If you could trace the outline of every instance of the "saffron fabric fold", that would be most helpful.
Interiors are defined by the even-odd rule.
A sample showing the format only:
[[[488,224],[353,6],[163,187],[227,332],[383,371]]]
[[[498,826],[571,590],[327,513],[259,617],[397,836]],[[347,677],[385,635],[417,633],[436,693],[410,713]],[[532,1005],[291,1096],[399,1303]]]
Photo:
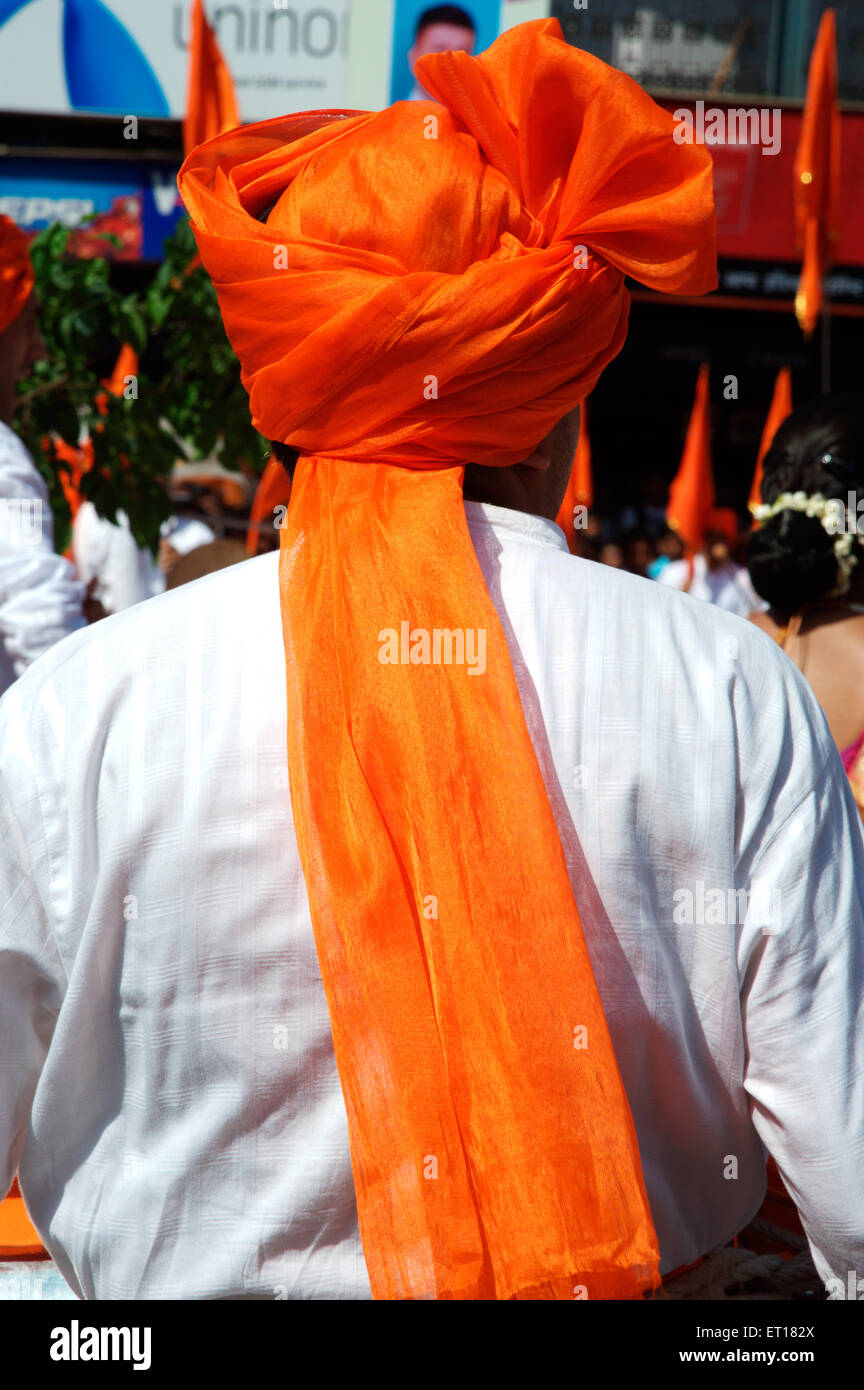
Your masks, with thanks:
[[[281,538],[280,591],[287,678],[287,749],[292,807],[346,1107],[361,1235],[374,1296],[401,1299],[635,1297],[656,1285],[659,1256],[636,1141],[552,811],[522,710],[507,644],[469,538],[461,494],[465,462],[502,466],[524,460],[563,415],[584,399],[627,335],[626,273],[673,293],[697,294],[717,284],[710,159],[704,149],[674,145],[672,119],[624,76],[565,44],[557,20],[518,25],[482,55],[428,54],[416,75],[437,101],[400,103],[379,113],[315,112],[271,121],[207,142],[185,161],[179,183],[261,433],[301,451]],[[386,659],[386,635],[409,624],[409,661]],[[448,635],[450,660],[427,660],[433,633]],[[485,656],[482,664],[459,660],[460,636]]]

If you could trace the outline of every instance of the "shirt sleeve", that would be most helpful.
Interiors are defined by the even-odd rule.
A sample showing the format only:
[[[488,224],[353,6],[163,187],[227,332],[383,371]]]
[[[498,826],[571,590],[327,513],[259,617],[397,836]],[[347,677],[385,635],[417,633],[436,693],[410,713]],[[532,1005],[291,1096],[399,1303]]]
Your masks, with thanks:
[[[82,609],[84,590],[67,561],[53,550],[53,523],[45,485],[23,446],[10,431],[4,430],[0,444],[0,635],[16,676],[20,676],[28,665],[60,639],[86,624]]]
[[[850,1270],[864,1276],[864,846],[860,818],[839,758],[832,744],[806,791],[785,811],[781,792],[774,827],[750,869],[750,906],[740,940],[741,1006],[747,1054],[745,1080],[754,1124],[796,1202],[820,1278],[847,1283]],[[811,769],[815,745],[812,724],[795,735],[795,763]],[[814,701],[814,720],[822,721]]]
[[[65,976],[36,879],[33,858],[47,855],[35,789],[29,783],[21,740],[24,735],[20,720],[5,717],[10,707],[9,697],[0,703],[0,1197],[6,1193],[16,1173],[29,1126],[33,1098],[48,1051],[65,985]],[[12,780],[8,775],[13,747],[17,805],[13,805]]]

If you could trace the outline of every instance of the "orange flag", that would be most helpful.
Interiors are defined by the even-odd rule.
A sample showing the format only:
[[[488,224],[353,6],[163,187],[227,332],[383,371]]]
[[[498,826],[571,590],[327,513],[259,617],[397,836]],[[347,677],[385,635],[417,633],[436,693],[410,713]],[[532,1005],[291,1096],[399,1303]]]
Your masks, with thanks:
[[[768,451],[779,426],[792,411],[791,374],[790,368],[784,367],[777,374],[772,399],[763,430],[748,505],[751,514],[761,502],[761,490],[763,474],[763,460]],[[754,521],[754,528],[758,527],[758,523]]]
[[[110,378],[104,383],[109,391],[116,396],[122,395],[126,385],[126,377],[137,376],[139,363],[138,356],[129,344],[124,344],[121,348]]]
[[[103,380],[101,384],[112,394],[118,397],[123,394],[126,384],[126,378],[130,376],[137,376],[139,363],[138,356],[129,344],[124,344],[120,350],[110,377]],[[107,407],[107,398],[105,392],[100,392],[95,395],[95,400],[100,413],[105,415]]]
[[[709,365],[702,364],[699,371],[693,407],[684,448],[678,471],[670,487],[667,509],[667,520],[670,527],[679,533],[688,550],[694,551],[700,548],[714,508],[715,494],[711,452],[711,436],[709,390]]]
[[[54,456],[67,464],[69,468],[61,468],[56,471],[74,522],[83,501],[80,490],[82,477],[93,467],[94,457],[92,440],[88,439],[80,446],[70,446],[61,438],[54,438]],[[127,377],[138,375],[138,356],[128,343],[121,347],[110,377],[100,384],[115,396],[120,396],[124,392]],[[107,409],[107,396],[104,390],[96,393],[94,400],[100,414],[105,414]],[[70,552],[67,548],[67,557],[71,559]],[[102,428],[97,424],[95,428]]]
[[[272,452],[255,492],[250,513],[250,525],[247,532],[246,549],[250,556],[254,556],[257,552],[259,533],[257,524],[273,513],[278,506],[288,504],[291,491],[291,482],[285,469]]]
[[[186,116],[183,123],[184,154],[188,155],[195,146],[241,124],[232,77],[204,11],[202,0],[193,0],[191,13]]]
[[[82,477],[93,466],[93,452],[92,441],[88,439],[82,446],[71,446],[58,436],[53,442],[55,457],[69,465],[68,468],[58,468],[57,473],[65,497],[70,509],[71,519],[74,522],[83,501],[80,490]]]
[[[557,518],[557,523],[565,533],[571,553],[576,553],[574,515],[576,506],[583,506],[590,509],[593,502],[593,482],[591,462],[591,450],[588,423],[588,407],[587,400],[581,403],[579,435],[567,490]]]
[[[286,660],[286,745],[292,809],[347,1114],[359,1224],[373,1296],[394,1299],[551,1299],[636,1297],[657,1284],[659,1255],[633,1126],[551,804],[526,721],[504,630],[478,567],[463,508],[464,460],[495,468],[517,463],[588,393],[627,337],[627,274],[668,293],[701,294],[717,284],[710,152],[674,143],[672,118],[626,76],[566,43],[556,19],[510,29],[477,58],[460,51],[424,55],[416,70],[433,103],[397,102],[378,113],[306,112],[230,133],[196,149],[181,169],[179,183],[261,434],[301,451],[280,541],[280,600]],[[464,646],[454,663],[439,642],[456,631]],[[480,642],[483,673],[463,659]],[[574,245],[587,246],[588,265],[574,266]],[[438,138],[422,141],[430,116]]]
[[[823,278],[831,266],[839,237],[839,183],[841,120],[837,100],[837,65],[835,11],[830,8],[823,13],[809,67],[807,93],[801,134],[794,161],[794,190],[797,236],[803,251],[802,271],[795,302],[796,316],[806,338],[811,336],[823,306]]]

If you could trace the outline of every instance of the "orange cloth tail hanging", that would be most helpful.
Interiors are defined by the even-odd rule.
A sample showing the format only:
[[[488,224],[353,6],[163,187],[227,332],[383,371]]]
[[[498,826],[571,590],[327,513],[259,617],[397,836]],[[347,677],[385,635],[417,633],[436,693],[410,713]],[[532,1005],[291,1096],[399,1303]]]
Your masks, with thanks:
[[[701,549],[715,503],[714,477],[711,456],[711,435],[708,364],[702,364],[699,371],[692,411],[679,469],[670,487],[667,509],[667,524],[678,533],[691,553]]]
[[[792,411],[791,370],[787,367],[779,369],[775,382],[772,399],[763,429],[748,504],[748,508],[751,513],[762,502],[761,492],[763,476],[763,462],[779,427]],[[754,520],[751,525],[758,530],[759,523]]]
[[[577,507],[590,509],[593,502],[593,484],[588,417],[588,402],[583,401],[580,408],[579,434],[567,490],[556,520],[566,536],[571,553],[576,553],[576,535],[575,516]]]
[[[183,142],[186,155],[202,142],[239,125],[240,119],[232,77],[204,11],[202,0],[191,0],[186,114],[183,124]]]
[[[657,1256],[634,1132],[576,911],[560,841],[526,727],[504,634],[487,592],[465,522],[458,468],[414,472],[381,463],[303,458],[282,535],[281,591],[288,670],[288,730],[292,804],[313,909],[322,975],[330,983],[333,1039],[346,1099],[361,1232],[373,1292],[387,1298],[573,1298],[577,1284],[592,1298],[634,1297],[654,1283]],[[460,634],[473,664],[451,665],[444,700],[433,645],[441,632]],[[376,517],[371,545],[348,557],[343,540],[363,515]],[[342,823],[323,855],[321,832],[335,814]],[[315,666],[315,685],[301,689],[296,675]],[[291,598],[315,594],[314,618]],[[350,744],[341,733],[350,717]]]
[[[794,186],[796,221],[799,242],[803,249],[802,271],[795,302],[796,316],[806,338],[811,336],[823,307],[823,280],[833,261],[839,237],[840,213],[840,153],[841,119],[837,101],[837,63],[835,10],[828,9],[823,12],[811,57],[801,134],[794,161]]]
[[[633,1124],[592,971],[558,832],[522,710],[509,650],[468,534],[461,488],[465,460],[498,467],[520,462],[591,389],[627,335],[626,273],[668,293],[699,294],[717,285],[710,155],[672,140],[673,120],[625,76],[564,43],[557,20],[518,25],[478,58],[451,52],[421,58],[417,75],[436,102],[400,102],[378,113],[305,113],[234,132],[193,152],[179,183],[261,433],[301,451],[281,538],[280,595],[286,660],[288,760],[292,806],[346,1109],[361,1234],[374,1297],[407,1299],[632,1298],[657,1285],[658,1253]]]

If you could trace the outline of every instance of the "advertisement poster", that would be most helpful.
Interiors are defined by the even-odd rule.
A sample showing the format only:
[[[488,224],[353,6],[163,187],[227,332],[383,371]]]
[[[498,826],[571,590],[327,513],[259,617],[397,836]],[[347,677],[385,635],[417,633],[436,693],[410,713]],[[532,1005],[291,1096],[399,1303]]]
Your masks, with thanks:
[[[190,0],[0,0],[0,108],[9,110],[98,113],[147,117],[183,117],[186,91]],[[351,0],[235,0],[230,5],[205,0],[205,7],[234,80],[243,120],[249,122],[288,112],[342,104]]]
[[[461,5],[433,5],[427,0],[204,0],[204,6],[233,79],[244,123],[295,111],[328,107],[373,110],[410,96],[414,87],[413,63],[420,53],[456,46],[478,54],[489,46],[504,28],[549,14],[549,0],[467,0]],[[0,0],[0,110],[52,113],[79,113],[181,119],[185,111],[190,0]]]
[[[181,118],[185,114],[190,0],[4,0],[0,0],[0,109],[33,113]],[[394,84],[408,96],[414,79],[407,57],[423,15],[443,8],[400,0],[235,0],[229,4],[203,0],[233,78],[243,121],[249,122],[308,108],[378,109],[388,104]],[[0,208],[30,236],[56,221],[75,229],[70,249],[81,255],[105,255],[114,260],[156,259],[182,210],[176,192],[176,169],[148,162],[62,158],[7,158],[0,169]],[[465,7],[444,7],[445,14],[466,18],[454,40],[475,52],[487,47],[498,34],[501,10],[525,14],[536,0],[469,0]],[[420,46],[429,51],[451,44],[453,26],[426,25]],[[117,245],[100,238],[102,232],[112,233]]]
[[[0,166],[0,211],[17,223],[29,237],[56,222],[75,229],[69,248],[79,256],[103,256],[111,260],[130,261],[162,258],[164,241],[183,212],[176,189],[176,168],[109,161],[5,159]],[[117,238],[116,242],[105,241],[104,233]]]

